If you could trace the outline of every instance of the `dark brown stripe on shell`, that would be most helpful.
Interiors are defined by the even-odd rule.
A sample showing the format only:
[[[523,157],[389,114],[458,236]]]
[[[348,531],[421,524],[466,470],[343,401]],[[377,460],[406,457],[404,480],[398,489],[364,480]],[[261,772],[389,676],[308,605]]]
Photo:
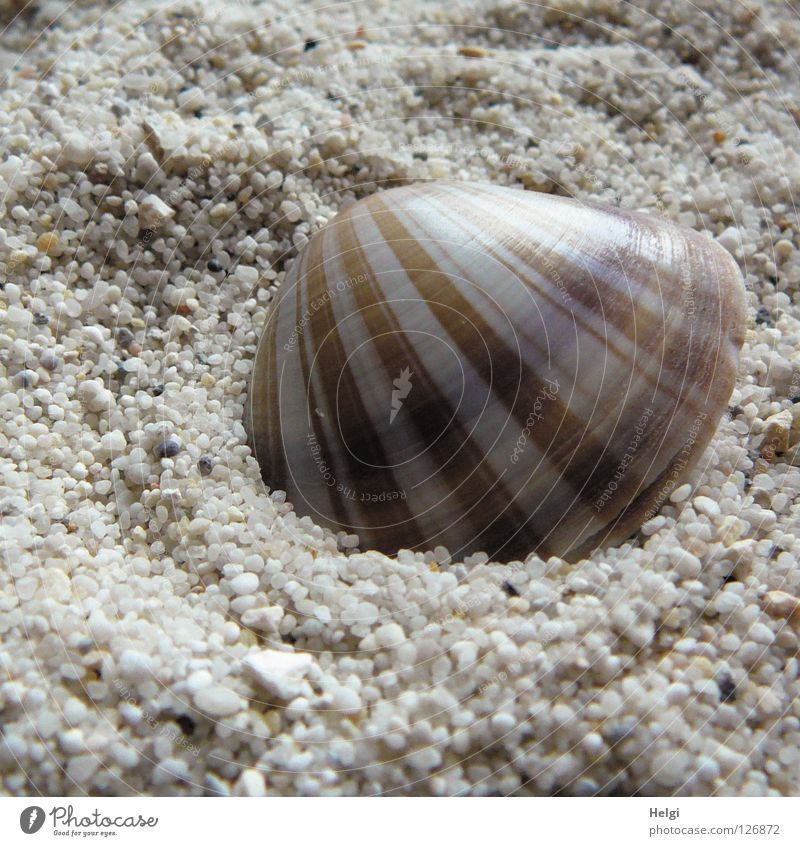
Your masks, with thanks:
[[[453,416],[447,400],[437,386],[436,381],[408,342],[389,306],[382,303],[382,292],[375,284],[371,266],[356,235],[354,215],[347,213],[341,220],[342,226],[347,226],[343,240],[342,259],[346,266],[348,279],[364,273],[369,281],[369,290],[358,285],[354,295],[362,308],[371,307],[377,302],[381,301],[380,316],[373,325],[374,333],[392,332],[402,348],[412,370],[423,383],[426,394],[434,400],[428,406],[428,411],[434,418],[434,431],[444,431],[444,435],[436,445],[435,453],[441,460],[440,467],[444,469],[452,463],[463,460],[473,470],[453,490],[454,502],[461,503],[456,521],[464,520],[468,526],[470,511],[485,508],[496,516],[487,524],[472,522],[477,534],[510,538],[525,522],[528,515],[520,509],[491,466],[489,456],[483,454],[474,444],[469,433]],[[381,232],[388,247],[394,251],[395,235],[382,227]],[[414,285],[422,299],[426,299],[424,287]],[[379,218],[373,214],[373,218],[380,229]],[[384,366],[388,368],[390,364],[384,357]],[[440,276],[441,272],[433,269]]]
[[[603,323],[609,322],[620,335],[627,335],[630,313],[636,311],[637,335],[646,338],[646,345],[653,338],[652,345],[641,347],[642,359],[660,349],[658,360],[667,364],[668,368],[682,374],[685,370],[679,365],[673,365],[666,355],[667,349],[666,338],[658,342],[666,315],[664,309],[659,319],[654,313],[645,310],[635,299],[635,291],[631,291],[629,300],[630,312],[620,312],[614,308],[602,311]],[[563,314],[574,316],[571,311],[545,288],[541,287],[535,278],[515,270],[488,244],[481,244],[481,249],[516,276],[530,288]],[[515,217],[502,218],[466,205],[458,211],[475,226],[490,220],[496,225],[500,223],[521,237],[525,232],[515,226]],[[588,283],[569,290],[569,295],[590,312],[594,312],[597,303],[602,301],[597,285]],[[589,323],[580,320],[581,331],[586,331],[616,355],[621,362],[631,360],[606,334],[601,333]],[[654,379],[646,369],[641,372],[654,392],[665,391],[674,401],[691,399],[675,393],[660,378],[662,368],[659,368],[659,376]],[[530,256],[507,244],[507,248],[524,265],[530,265]],[[574,272],[596,283],[595,277],[589,269],[573,263]],[[609,253],[613,258],[613,263],[620,266],[627,278],[632,278],[630,271],[623,268],[620,257],[614,253]],[[450,215],[449,220],[455,226],[459,225],[457,217]],[[641,328],[643,310],[648,322]],[[682,349],[681,342],[688,340],[688,333],[686,338],[679,340],[677,346]],[[652,268],[648,268],[648,276],[656,275]],[[607,270],[614,272],[613,266],[607,263]],[[700,411],[699,407],[692,405],[695,412]],[[638,283],[643,283],[641,277],[637,277]],[[593,291],[596,297],[591,297]]]
[[[342,343],[330,298],[323,296],[328,289],[323,246],[323,237],[330,237],[335,226],[312,241],[315,245],[309,261],[309,268],[306,274],[310,302],[319,297],[323,302],[308,325],[312,337],[328,412],[337,420],[337,388],[344,397],[344,403],[352,412],[355,419],[363,421],[362,444],[366,449],[365,458],[372,464],[381,466],[384,477],[388,479],[385,486],[392,490],[398,490],[398,481],[390,466],[390,459],[380,438],[374,434],[369,424],[370,416],[360,392],[347,363],[347,351]],[[364,469],[352,464],[345,449],[337,448],[334,452],[325,438],[324,450],[327,455],[336,457],[345,463],[346,471],[338,477],[341,482],[346,474],[348,485],[352,483]],[[397,499],[392,502],[399,518],[413,534],[416,520],[408,500]],[[371,521],[365,520],[364,510],[358,499],[347,502],[358,502],[359,524],[347,523],[354,528],[358,525],[369,526]],[[306,384],[311,387],[310,376],[306,373]],[[325,352],[320,354],[324,344]]]
[[[593,440],[586,424],[581,423],[562,401],[557,399],[552,403],[557,409],[556,413],[544,416],[531,431],[531,437],[548,461],[557,467],[574,492],[573,506],[592,503],[616,471],[622,456],[615,454],[610,441],[605,447]],[[402,242],[403,259],[408,277],[423,299],[426,295],[421,273],[440,273],[431,256],[407,230],[378,194],[365,201],[379,203],[384,212],[374,214],[373,218],[388,245],[393,246]],[[453,287],[450,292],[451,300],[459,311],[468,315],[485,335],[490,346],[508,360],[513,360],[516,355],[474,309],[472,305]],[[524,428],[529,410],[511,402],[499,390],[495,394],[520,428]],[[625,490],[618,490],[619,501],[625,501],[625,493],[633,494],[639,486],[637,479],[626,473]],[[538,388],[544,379],[544,375],[528,371],[524,376]],[[539,522],[537,515],[526,514],[516,526],[524,525],[528,521]],[[460,354],[473,359],[473,349],[459,345]],[[547,548],[548,540],[539,533],[540,542]],[[575,434],[571,439],[568,434],[558,439],[561,431]],[[462,266],[460,270],[464,276],[467,270]],[[578,434],[581,439],[573,443]]]

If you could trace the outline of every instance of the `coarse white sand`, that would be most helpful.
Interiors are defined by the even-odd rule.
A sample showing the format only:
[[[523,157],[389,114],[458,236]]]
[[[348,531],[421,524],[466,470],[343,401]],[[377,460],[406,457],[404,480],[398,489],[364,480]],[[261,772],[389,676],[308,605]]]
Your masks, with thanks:
[[[0,122],[0,259],[4,268],[0,297],[0,706],[2,791],[12,794],[574,794],[788,795],[800,788],[798,493],[800,489],[800,288],[799,19],[786,3],[589,0],[323,3],[267,2],[40,2],[2,2]],[[444,552],[390,557],[352,550],[353,538],[331,536],[265,490],[242,424],[251,362],[272,294],[298,249],[343,203],[389,184],[438,177],[479,180],[620,203],[707,230],[737,257],[746,276],[752,318],[731,409],[695,475],[630,542],[574,565],[532,557],[524,563],[451,562]]]

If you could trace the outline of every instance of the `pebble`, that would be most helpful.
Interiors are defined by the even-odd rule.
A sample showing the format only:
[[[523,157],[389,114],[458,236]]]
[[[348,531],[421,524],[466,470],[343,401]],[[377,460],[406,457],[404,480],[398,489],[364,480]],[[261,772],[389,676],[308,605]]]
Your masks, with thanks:
[[[601,754],[605,749],[605,743],[601,735],[596,732],[588,732],[583,738],[581,742],[583,747],[588,754],[593,758]]]
[[[169,757],[160,761],[156,767],[153,776],[153,784],[157,786],[161,786],[174,783],[182,780],[185,781],[190,778],[190,773],[188,765],[183,759],[175,757]]]
[[[61,245],[60,240],[57,234],[53,232],[47,232],[38,236],[37,241],[37,248],[42,252],[49,256],[57,256],[61,251]]]
[[[491,726],[496,736],[504,736],[508,734],[516,728],[517,722],[513,715],[506,712],[501,711],[492,715],[491,720]]]
[[[259,683],[267,692],[285,701],[289,701],[302,694],[306,687],[304,679],[315,671],[316,666],[313,655],[306,653],[281,652],[274,650],[263,650],[247,656],[243,662],[243,666],[253,679]]]
[[[787,409],[770,416],[764,421],[764,445],[773,451],[782,454],[788,450],[789,446],[789,439],[793,422],[792,413],[788,410]]]
[[[92,160],[93,154],[92,145],[88,137],[83,132],[72,132],[66,138],[63,144],[62,155],[66,161],[83,166],[87,165]]]
[[[248,797],[263,797],[267,795],[267,791],[264,774],[258,770],[252,769],[247,769],[242,772],[237,781],[234,791],[236,795]]]
[[[135,650],[127,650],[122,652],[118,660],[117,669],[121,677],[129,681],[136,683],[146,681],[152,678],[155,670],[155,663],[151,656]]]
[[[89,755],[79,755],[71,757],[67,765],[67,778],[78,784],[88,782],[100,767],[102,762],[97,755],[91,754]]]
[[[756,643],[770,645],[773,641],[775,637],[770,628],[763,623],[755,622],[751,627],[748,633],[749,638]]]
[[[339,686],[333,691],[332,708],[345,714],[354,714],[362,708],[362,704],[361,699],[357,691],[345,686]]]
[[[65,215],[72,221],[78,223],[83,223],[89,219],[89,213],[73,199],[69,197],[64,197],[59,201]]]
[[[460,46],[457,51],[460,56],[471,58],[485,58],[488,54],[484,47],[476,45],[467,45],[465,46]]]
[[[83,721],[88,714],[88,710],[85,704],[79,700],[73,697],[68,700],[64,705],[63,710],[63,714],[66,720],[73,725],[77,724]]]
[[[180,452],[181,444],[179,440],[175,438],[170,438],[158,442],[153,449],[155,456],[160,459],[165,458],[171,458],[175,456]]]
[[[691,485],[687,483],[679,486],[672,492],[669,498],[671,502],[678,503],[685,501],[690,495],[692,491]]]
[[[257,268],[243,265],[239,265],[236,270],[236,275],[239,280],[246,285],[253,286],[257,284],[260,275]]]
[[[135,340],[134,334],[128,329],[124,327],[119,327],[116,331],[116,343],[123,349],[127,349]]]
[[[205,96],[202,89],[196,86],[192,86],[179,93],[177,99],[178,104],[181,110],[187,112],[194,112],[203,108],[205,104]]]
[[[259,585],[259,580],[257,574],[248,572],[240,574],[231,580],[230,584],[233,591],[238,595],[246,595],[255,593]]]
[[[713,757],[723,774],[732,773],[743,767],[746,761],[746,757],[732,749],[728,746],[720,743],[716,748]]]
[[[646,536],[650,536],[653,535],[666,525],[666,519],[664,515],[657,515],[641,525],[640,531]]]
[[[114,454],[121,454],[126,450],[127,442],[124,433],[119,430],[112,430],[102,435],[100,439],[100,447],[103,451]]]
[[[99,380],[96,379],[92,380],[87,380],[79,384],[77,393],[78,397],[85,406],[88,411],[97,413],[112,410],[115,405],[114,395]]]
[[[741,247],[742,239],[739,229],[734,227],[727,227],[717,238],[717,242],[735,256],[737,250]]]
[[[276,190],[282,186],[284,179],[283,173],[277,170],[271,170],[266,177],[266,188],[270,190]]]
[[[23,370],[14,375],[14,383],[24,388],[35,387],[39,381],[39,376],[35,371],[29,370]]]
[[[284,214],[287,220],[292,223],[297,222],[301,219],[302,212],[299,206],[291,201],[287,200],[282,202],[280,207],[282,214]]]
[[[678,549],[673,553],[672,558],[676,572],[684,578],[691,579],[697,578],[702,571],[702,563],[698,557],[684,550]]]
[[[325,156],[338,156],[345,152],[347,145],[346,139],[343,133],[338,131],[334,131],[327,134],[322,147]]]
[[[794,622],[800,623],[800,599],[782,590],[768,591],[765,597],[765,607],[767,612],[774,617],[788,619]]]
[[[682,784],[688,777],[691,760],[687,752],[680,750],[671,750],[657,754],[652,760],[653,780],[660,786],[666,788],[675,788]]]
[[[212,717],[223,717],[230,716],[240,711],[244,707],[245,703],[233,690],[217,685],[199,689],[194,695],[194,703],[198,710]]]
[[[269,607],[261,607],[248,609],[242,615],[242,623],[244,627],[258,629],[264,631],[274,632],[278,631],[280,623],[284,615],[283,609],[279,606],[273,606]]]
[[[711,518],[720,516],[721,512],[720,505],[712,499],[706,496],[698,496],[694,498],[693,503],[695,510]]]
[[[132,462],[125,466],[124,471],[126,480],[132,485],[136,487],[142,487],[147,483],[151,473],[151,469],[149,465],[143,462]]]
[[[98,326],[91,325],[83,326],[83,334],[85,339],[99,347],[101,347],[105,344],[106,340],[104,333]]]
[[[139,204],[138,208],[140,223],[147,228],[160,226],[175,215],[175,210],[170,207],[158,196],[154,194],[148,194]]]
[[[395,623],[391,623],[380,626],[377,630],[375,634],[378,644],[384,647],[396,647],[405,641],[405,635],[401,626]]]
[[[46,369],[52,371],[56,370],[61,365],[61,361],[53,351],[49,350],[44,350],[41,355],[39,360],[42,366]]]

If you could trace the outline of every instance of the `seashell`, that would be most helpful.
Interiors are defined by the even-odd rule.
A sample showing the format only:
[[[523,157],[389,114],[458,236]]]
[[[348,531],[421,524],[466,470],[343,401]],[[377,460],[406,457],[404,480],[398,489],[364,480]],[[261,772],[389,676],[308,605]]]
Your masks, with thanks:
[[[435,182],[392,188],[351,204],[311,238],[288,272],[258,346],[250,394],[251,442],[267,485],[285,491],[297,512],[333,529],[359,534],[362,547],[382,550],[446,548],[455,557],[483,550],[498,561],[522,557],[533,551],[575,560],[597,547],[622,541],[653,515],[684,478],[711,439],[734,386],[745,321],[744,283],[733,258],[710,238],[661,219],[604,205],[484,184]]]

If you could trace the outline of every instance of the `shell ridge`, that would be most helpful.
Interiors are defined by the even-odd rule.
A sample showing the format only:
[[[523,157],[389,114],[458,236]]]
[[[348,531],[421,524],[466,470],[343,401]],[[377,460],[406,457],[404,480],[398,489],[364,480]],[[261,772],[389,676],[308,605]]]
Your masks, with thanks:
[[[406,216],[395,208],[392,213],[399,216],[401,221],[408,227],[408,234],[412,237],[400,240],[393,238],[389,240],[388,236],[383,242],[383,249],[389,249],[388,242],[395,244],[410,241],[416,242],[420,247],[431,255],[431,260],[439,265],[440,261],[430,250],[441,245],[437,242],[433,243],[429,238],[417,237],[418,231],[413,224],[413,216]],[[503,434],[502,430],[489,446],[485,444],[481,446],[481,453],[488,457],[494,473],[500,476],[507,473],[509,468],[507,463],[504,468],[497,467],[493,459],[495,454],[494,450],[498,441]],[[364,219],[362,215],[359,219],[359,235],[368,239],[364,246],[373,243],[380,238],[380,233],[374,234],[372,230],[363,232],[369,228],[364,225]],[[565,483],[559,469],[547,466],[545,470],[553,480],[553,487],[561,480],[562,487]],[[537,464],[538,468],[547,460],[547,456],[537,449],[538,458]],[[525,486],[525,484],[514,485],[515,498]],[[376,276],[375,284],[380,287],[380,279]],[[525,482],[529,481],[534,471],[530,472]],[[498,426],[489,426],[492,431],[496,430]],[[478,507],[481,497],[472,508]],[[385,299],[386,294],[381,287],[382,294]],[[522,465],[517,465],[520,469],[522,472]],[[460,272],[464,272],[461,268],[457,268]],[[448,332],[443,326],[442,331]],[[543,472],[540,470],[540,479]],[[480,431],[476,434],[480,436]]]
[[[554,433],[544,450],[540,441],[533,441],[541,458],[535,465],[540,468],[542,461],[546,461],[546,469],[549,476],[553,479],[552,488],[560,482],[562,487],[572,488],[570,480],[565,474],[564,466],[569,463],[569,458],[581,444],[587,436],[587,430],[584,429],[582,437],[577,446],[569,451],[566,461],[554,463],[551,448],[555,442],[558,434],[558,430]],[[422,249],[430,249],[430,241],[426,239],[415,239]],[[524,414],[528,414],[527,408],[523,415],[518,420],[521,430],[525,428]],[[573,490],[573,503],[580,500],[579,492]],[[447,212],[437,208],[437,213],[443,217],[447,217]],[[408,229],[409,233],[413,236],[416,229]],[[452,221],[453,227],[458,227],[458,221]],[[529,473],[529,478],[535,472],[535,468]],[[543,507],[541,502],[534,507],[537,508]],[[432,261],[436,261],[436,257],[432,256]],[[500,472],[496,466],[494,472]],[[416,266],[420,262],[414,262]],[[461,268],[462,273],[466,272]]]
[[[471,483],[467,490],[471,493],[462,502],[462,514],[471,502],[475,502],[478,494],[472,492],[477,481],[484,490],[491,484],[492,478],[497,476],[496,468],[491,464],[489,454],[476,449],[471,438],[464,436],[461,440],[461,447],[449,456],[448,462],[454,460],[462,448],[466,450],[468,460],[473,469],[461,484]],[[383,215],[375,215],[373,221],[391,249],[396,240],[396,227],[390,232],[386,227],[386,222]],[[376,202],[381,202],[381,208],[390,212],[404,239],[413,241],[414,239],[397,218],[396,211],[382,203],[382,195],[374,195]],[[425,300],[425,292],[415,280],[414,275],[409,272],[409,278],[420,296]],[[430,271],[430,261],[422,261],[421,253],[417,252],[418,258],[413,263],[414,267],[423,266]],[[437,402],[444,402],[435,386],[431,385],[429,389],[437,395]],[[512,516],[518,525],[523,515],[515,511]],[[511,499],[505,491],[504,495],[507,500]],[[509,525],[506,533],[510,532],[513,527]],[[459,425],[459,434],[464,434]],[[457,487],[461,490],[462,484]],[[474,478],[477,473],[479,478]]]
[[[342,220],[343,229],[340,235],[343,242],[340,250],[346,278],[355,278],[361,275],[365,276],[365,283],[352,288],[353,295],[360,308],[377,306],[372,332],[373,336],[376,331],[394,333],[404,353],[406,363],[422,382],[429,396],[437,396],[437,401],[432,404],[433,413],[439,417],[436,426],[437,431],[446,431],[445,421],[439,416],[447,403],[438,394],[425,365],[417,356],[394,321],[393,315],[383,302],[381,289],[375,286],[375,272],[358,237],[358,228],[354,219],[349,215],[345,215]],[[430,530],[425,532],[426,536],[435,537],[439,530],[433,526]],[[449,438],[456,439],[461,430],[457,424]],[[383,366],[385,371],[391,375],[390,363],[384,357]],[[420,429],[420,436],[424,439],[425,433]],[[382,347],[378,346],[378,355],[381,355]],[[454,504],[454,512],[458,514],[459,510]],[[416,421],[412,420],[412,425],[416,425]],[[454,503],[458,503],[455,496]]]
[[[578,493],[592,502],[598,493],[602,495],[603,479],[612,478],[621,456],[615,456],[612,450],[604,450],[601,454],[591,473],[587,474],[585,482]],[[636,493],[641,487],[638,483],[634,484],[629,475],[627,475],[626,489],[619,490],[616,499],[620,513],[623,509],[625,502],[635,497]],[[617,426],[622,423],[622,410],[625,405],[621,405],[614,428],[608,435],[606,443],[610,445],[614,443]],[[684,389],[685,385],[685,366],[681,372],[681,386],[675,399],[679,404],[686,400]],[[567,467],[575,461],[580,443],[562,459],[562,466]],[[489,204],[479,200],[478,204],[482,212],[492,214],[492,210],[485,207]],[[607,461],[604,469],[600,462],[607,453],[610,460],[610,467]],[[659,297],[664,296],[660,284],[658,288]],[[636,371],[631,367],[631,375]],[[656,391],[660,383],[656,382]],[[620,262],[619,255],[616,262]],[[627,399],[629,391],[625,393]],[[440,209],[440,213],[446,213]],[[568,445],[564,445],[565,451]],[[558,522],[554,528],[558,528]]]
[[[457,242],[449,242],[445,245],[427,238],[416,226],[412,215],[403,213],[394,208],[394,211],[407,228],[408,233],[411,237],[407,239],[415,242],[419,248],[429,254],[431,262],[441,267],[441,259],[436,252]],[[563,472],[549,461],[547,453],[541,450],[538,444],[534,443],[537,453],[536,467],[528,475],[527,482],[538,467],[540,477],[546,473],[552,480],[553,487],[560,482],[562,487],[568,485],[568,481],[563,477]],[[508,472],[508,463],[502,469],[493,460],[495,447],[502,436],[506,423],[503,428],[490,446],[483,445],[482,450],[483,454],[489,456],[493,471],[497,474],[501,474]],[[457,276],[468,272],[456,263],[457,273],[450,271],[453,275]],[[519,494],[525,486],[524,482],[519,488],[515,486],[515,495]],[[525,420],[521,417],[518,422],[522,429],[525,425]],[[517,465],[521,471],[523,465]],[[414,262],[415,266],[420,262]],[[491,294],[487,294],[491,299]]]
[[[368,422],[373,419],[369,405],[362,396],[349,363],[349,357],[340,336],[340,325],[333,308],[334,297],[325,297],[324,293],[335,289],[323,283],[323,290],[317,294],[325,302],[317,312],[320,316],[315,324],[322,324],[316,335],[318,356],[322,351],[320,337],[322,328],[327,329],[323,342],[330,342],[337,356],[325,355],[322,366],[328,371],[328,391],[334,389],[334,399],[328,394],[330,406],[337,424],[338,438],[334,441],[341,444],[354,461],[368,468],[368,477],[379,477],[376,466],[381,468],[383,491],[356,490],[359,502],[367,502],[368,508],[359,507],[360,514],[379,510],[371,497],[383,493],[397,493],[401,491],[401,485],[381,437]],[[345,214],[335,227],[331,227],[325,244],[343,270],[345,280],[370,279],[372,272],[368,257],[361,252],[356,241],[354,246],[347,242],[350,235],[350,216]],[[339,399],[343,383],[345,387],[345,396],[356,418],[363,423],[358,429],[358,436],[368,449],[367,455],[355,456],[342,431]],[[419,531],[415,516],[407,499],[401,497],[391,501],[398,518],[395,524],[406,524],[414,533]],[[338,479],[346,481],[347,487],[354,490],[353,462],[340,450],[338,454],[346,467]],[[364,518],[359,516],[359,522],[353,526],[370,525],[373,521],[361,522]],[[357,293],[361,285],[357,283],[351,290]],[[327,278],[323,275],[319,282],[327,282]],[[359,264],[352,264],[357,258]]]
[[[675,391],[674,386],[664,385],[659,378],[663,368],[659,365],[657,374],[652,374],[651,369],[654,366],[646,356],[643,366],[645,375],[651,380],[653,385],[657,388],[663,384],[663,389],[667,390],[672,398],[676,401],[682,399],[681,394]],[[563,310],[563,307],[553,298],[548,296],[547,291],[535,283],[535,279],[524,277],[519,269],[515,267],[511,269],[517,273],[528,283],[529,283],[559,310]],[[604,330],[610,324],[615,330],[615,338],[624,338],[625,334],[619,329],[615,320],[609,320],[603,319]],[[626,362],[630,360],[630,355],[623,352],[619,345],[612,343],[609,347],[618,354],[620,362]],[[582,320],[581,325],[589,330],[590,334],[600,340],[600,333],[591,325],[591,320]],[[696,397],[693,388],[691,399],[693,407],[699,411],[702,406],[702,397],[698,394]],[[573,301],[583,309],[584,307],[588,313],[592,314],[595,310],[578,299],[576,297]],[[543,278],[534,265],[527,263],[527,265],[536,277]],[[596,297],[602,308],[604,300],[599,290],[595,289]],[[491,214],[491,210],[481,207],[481,211],[485,212],[486,215]],[[523,264],[526,264],[523,258],[519,256],[516,260]],[[675,367],[676,372],[679,376],[681,372],[681,367]],[[636,301],[631,295],[630,300],[632,304]],[[615,310],[611,309],[610,314],[615,316]],[[493,248],[486,244],[485,248],[490,250]],[[665,340],[661,344],[662,350],[665,346]],[[663,325],[663,308],[662,311],[662,320],[660,321]],[[659,333],[653,332],[654,337]],[[591,273],[591,269],[587,269],[587,272]],[[605,308],[602,314],[606,315]],[[573,320],[576,317],[573,312]],[[609,345],[603,344],[604,348]],[[502,261],[505,259],[498,257]],[[514,258],[512,253],[511,259]]]
[[[311,408],[319,409],[313,382],[313,369],[310,348],[312,344],[319,345],[319,338],[314,332],[313,320],[297,334],[298,356],[306,388],[305,399],[306,426],[310,424],[306,443],[302,448],[301,467],[306,468],[309,456],[315,465],[314,469],[309,468],[312,478],[315,471],[323,475],[325,466],[330,461],[334,482],[340,478],[341,470],[329,441],[329,435],[325,417],[312,417]],[[324,279],[324,270],[322,264],[325,243],[330,233],[323,231],[314,244],[310,244],[302,277],[298,275],[295,311],[296,325],[300,326],[301,316],[308,313],[317,282]],[[336,484],[330,485],[325,482],[325,495],[339,525],[351,527],[356,513],[360,514],[360,509],[351,507],[349,497],[336,497]],[[306,498],[301,486],[297,486],[298,491],[317,514],[324,515]],[[329,397],[322,385],[328,414],[332,409]],[[304,287],[306,291],[306,299],[302,299]],[[307,282],[306,286],[299,283],[301,279]],[[320,462],[316,462],[318,447]],[[287,471],[294,475],[291,465]],[[313,490],[319,489],[310,482]]]
[[[545,450],[549,455],[551,451],[551,448],[556,441],[558,430],[556,431],[548,442],[545,449],[544,445],[540,440],[539,444],[540,448]],[[564,416],[569,413],[569,406],[568,403],[565,407],[565,412],[562,416],[562,424],[564,420]],[[599,444],[589,444],[595,451],[599,449]],[[593,403],[593,407],[597,407],[597,399],[595,396]],[[570,450],[569,454],[574,457],[575,450]],[[559,466],[563,467],[568,461],[566,462],[561,462]],[[439,210],[442,215],[447,213],[443,210]],[[564,443],[564,450],[568,449],[567,445]],[[581,441],[575,448],[576,450],[580,445]],[[456,225],[455,221],[453,225]]]
[[[560,462],[556,470],[552,475],[556,477],[553,487],[560,481],[562,487],[571,487],[568,469],[572,463],[571,460],[583,443],[589,439],[588,429],[584,427],[581,433],[581,437],[576,446],[572,449],[566,443],[564,446],[566,457],[564,461]],[[581,498],[579,489],[573,493],[572,504],[579,502]],[[419,246],[423,248],[427,247],[430,243],[428,239],[418,239]],[[616,466],[616,458],[611,456],[605,460],[610,461],[612,466]],[[444,218],[447,214],[446,211],[437,208],[437,213]],[[551,440],[551,444],[548,444],[548,449],[555,440],[555,435]],[[551,452],[544,453],[545,457],[551,457]],[[458,221],[452,221],[453,226],[458,226]],[[408,230],[413,236],[414,230]],[[534,508],[534,512],[538,508],[541,504]],[[420,262],[414,262],[415,266]],[[532,470],[530,475],[534,475]],[[546,542],[546,535],[544,539]]]

